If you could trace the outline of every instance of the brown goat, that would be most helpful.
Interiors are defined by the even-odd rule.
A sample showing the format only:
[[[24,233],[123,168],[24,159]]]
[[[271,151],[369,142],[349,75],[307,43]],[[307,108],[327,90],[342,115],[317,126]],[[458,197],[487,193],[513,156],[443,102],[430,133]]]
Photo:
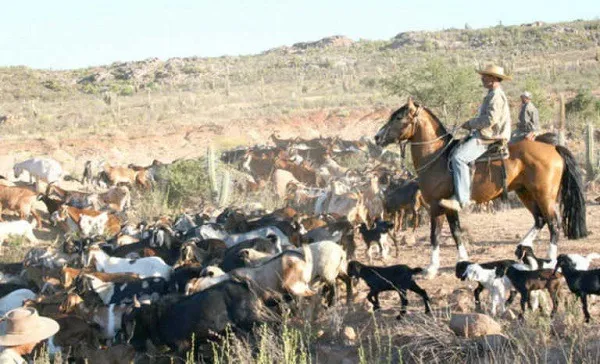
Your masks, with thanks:
[[[70,206],[62,205],[50,218],[57,222],[66,233],[81,233],[88,234],[89,232],[84,228],[81,222],[84,215],[90,218],[96,218],[103,214],[107,214],[107,219],[103,227],[104,231],[102,232],[110,236],[115,236],[121,231],[121,222],[115,215],[89,209],[82,209]],[[76,230],[74,231],[73,223],[77,226]],[[95,228],[89,226],[86,228]],[[70,219],[73,224],[69,223]]]
[[[42,226],[41,216],[36,212],[33,205],[37,200],[37,194],[35,192],[23,187],[13,187],[0,185],[0,221],[3,221],[2,216],[4,209],[17,213],[21,219],[26,219],[32,214],[36,220],[38,228]]]
[[[103,168],[106,175],[109,183],[114,186],[120,183],[124,183],[133,186],[138,186],[144,189],[150,189],[150,184],[147,177],[147,169],[142,169],[137,171],[133,169],[127,167],[117,166],[111,166],[105,163]]]
[[[135,273],[112,273],[98,272],[88,269],[80,269],[65,267],[63,267],[61,273],[60,278],[61,282],[66,289],[70,288],[75,280],[78,276],[84,274],[88,274],[92,275],[101,280],[105,282],[117,282],[121,283],[132,282],[136,281],[140,279],[139,275]]]

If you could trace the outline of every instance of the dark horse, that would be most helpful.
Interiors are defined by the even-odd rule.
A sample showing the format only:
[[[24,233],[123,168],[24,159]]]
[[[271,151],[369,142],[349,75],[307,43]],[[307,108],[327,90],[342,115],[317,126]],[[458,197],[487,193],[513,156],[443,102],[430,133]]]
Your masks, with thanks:
[[[565,234],[569,239],[578,239],[587,236],[585,201],[580,173],[573,155],[564,147],[536,141],[523,140],[509,145],[510,157],[505,160],[508,190],[515,191],[521,200],[534,217],[534,225],[519,244],[531,245],[542,228],[547,224],[550,232],[550,244],[549,255],[551,259],[556,259],[557,254],[558,232],[562,222]],[[439,236],[445,215],[457,246],[459,262],[469,258],[461,238],[461,230],[458,213],[453,211],[446,210],[439,206],[439,201],[444,198],[449,198],[453,193],[453,180],[448,168],[451,150],[456,143],[437,117],[432,112],[409,99],[408,103],[393,113],[386,124],[378,131],[375,140],[378,145],[384,147],[392,143],[406,141],[411,143],[411,153],[415,169],[418,173],[419,186],[426,201],[430,204],[432,253],[427,275],[432,276],[436,274],[440,264],[439,257]],[[472,185],[472,199],[479,203],[487,202],[502,195],[501,160],[483,163],[477,163]],[[560,209],[558,205],[559,193],[562,206],[562,221],[559,219]]]

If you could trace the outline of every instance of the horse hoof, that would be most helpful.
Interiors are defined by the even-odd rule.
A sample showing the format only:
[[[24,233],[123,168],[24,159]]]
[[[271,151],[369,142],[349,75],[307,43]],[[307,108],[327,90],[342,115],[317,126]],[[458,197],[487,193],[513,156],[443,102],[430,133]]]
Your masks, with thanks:
[[[432,279],[436,277],[438,273],[438,267],[436,267],[429,265],[425,270],[423,274],[426,279]]]

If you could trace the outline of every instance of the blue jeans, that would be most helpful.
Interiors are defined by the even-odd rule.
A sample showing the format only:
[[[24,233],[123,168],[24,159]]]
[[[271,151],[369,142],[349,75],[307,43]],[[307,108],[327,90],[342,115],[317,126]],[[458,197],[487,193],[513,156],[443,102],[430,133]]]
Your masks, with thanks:
[[[470,201],[471,193],[471,178],[470,174],[469,163],[474,161],[488,150],[489,144],[484,144],[481,139],[474,137],[470,137],[467,141],[462,143],[454,150],[450,159],[453,172],[454,187],[455,191],[454,195],[461,205],[463,206]]]

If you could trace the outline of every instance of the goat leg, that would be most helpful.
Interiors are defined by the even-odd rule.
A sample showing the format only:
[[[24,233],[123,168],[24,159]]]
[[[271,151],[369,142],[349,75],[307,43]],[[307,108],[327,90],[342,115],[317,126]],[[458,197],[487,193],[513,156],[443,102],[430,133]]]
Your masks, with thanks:
[[[510,306],[514,300],[514,299],[516,296],[516,291],[512,290],[510,290],[509,296],[505,304],[506,306]]]
[[[580,298],[582,303],[582,307],[585,319],[585,323],[589,323],[591,318],[588,309],[587,294],[583,293],[580,293]]]
[[[530,298],[527,290],[520,292],[521,296],[520,303],[521,308],[521,312],[519,316],[520,319],[523,319],[524,317],[525,312],[526,308],[526,304],[529,304],[529,298]]]
[[[399,320],[400,319],[406,314],[407,310],[406,308],[408,304],[407,296],[407,292],[406,289],[399,289],[398,292],[400,297],[401,303],[401,307],[400,314],[395,318]]]
[[[345,283],[346,287],[346,292],[347,298],[346,296],[346,301],[348,305],[351,303],[353,295],[352,284],[352,280],[350,276],[343,272],[340,272],[337,278],[342,280]]]
[[[367,300],[373,305],[373,309],[374,311],[380,309],[378,301],[375,297],[375,295],[373,291],[370,291],[367,296]]]
[[[552,308],[551,315],[550,315],[552,319],[554,317],[557,311],[559,303],[558,294],[558,289],[554,290],[555,291],[550,292],[551,297],[553,306]]]
[[[327,297],[327,307],[331,307],[335,301],[336,297],[336,286],[334,281],[334,284],[327,284],[326,286],[328,290]]]
[[[422,297],[425,307],[425,313],[427,314],[431,314],[430,300],[426,291],[419,286],[416,282],[412,281],[410,286],[409,289],[417,294]]]
[[[477,311],[481,311],[481,306],[480,295],[481,293],[484,289],[483,285],[480,283],[478,283],[478,285],[474,291],[475,304],[476,308]]]

